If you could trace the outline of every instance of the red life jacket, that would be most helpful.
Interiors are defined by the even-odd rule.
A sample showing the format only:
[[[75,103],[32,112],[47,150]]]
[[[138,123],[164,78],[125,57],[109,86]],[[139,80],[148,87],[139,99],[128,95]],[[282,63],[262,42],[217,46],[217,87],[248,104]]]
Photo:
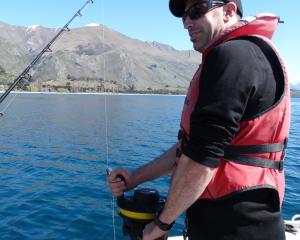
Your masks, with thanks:
[[[280,99],[269,109],[252,120],[240,122],[240,127],[229,147],[225,149],[225,154],[206,189],[200,197],[202,199],[215,199],[223,197],[235,192],[243,191],[249,189],[263,187],[276,189],[279,194],[280,202],[282,203],[284,193],[285,183],[283,168],[283,161],[289,129],[290,123],[290,95],[286,70],[282,59],[270,40],[275,30],[279,20],[278,17],[263,16],[249,23],[244,21],[240,21],[227,29],[210,44],[203,54],[202,65],[209,53],[216,45],[235,38],[242,37],[248,37],[254,40],[262,49],[266,49],[278,63],[282,76],[282,83],[284,90]],[[181,128],[179,136],[179,153],[182,142],[189,140],[190,130],[190,118],[196,104],[199,93],[199,83],[201,76],[201,65],[196,72],[190,85],[181,118]]]

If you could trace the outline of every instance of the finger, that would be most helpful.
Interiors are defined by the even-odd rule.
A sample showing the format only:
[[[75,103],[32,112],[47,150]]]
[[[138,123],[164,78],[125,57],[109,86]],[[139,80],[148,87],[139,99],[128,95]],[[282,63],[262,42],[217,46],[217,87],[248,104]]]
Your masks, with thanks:
[[[145,240],[148,240],[149,238],[149,236],[151,232],[151,223],[148,223],[145,227],[143,231],[143,238],[141,239]]]
[[[118,177],[114,179],[110,182],[109,183],[109,184],[123,189],[123,190],[128,189],[128,187],[127,183],[124,178],[120,178]]]
[[[111,191],[114,196],[119,196],[123,195],[125,191],[123,190],[125,189],[112,189]]]
[[[124,183],[124,181],[120,178],[115,178],[110,181],[109,179],[109,183]]]
[[[118,197],[122,196],[124,193],[123,191],[112,191],[113,196]]]
[[[123,182],[118,182],[116,183],[110,183],[109,186],[111,188],[111,192],[112,192],[114,196],[119,196],[123,194],[125,192],[126,188],[125,183]]]
[[[113,171],[112,170],[108,176],[108,179],[111,181],[113,181],[117,179],[123,180],[122,179],[122,177],[125,181],[125,175],[127,174],[125,174],[123,169],[122,168],[118,168],[120,169],[117,169]]]
[[[124,191],[126,188],[126,184],[122,181],[118,181],[114,182],[109,182],[109,186],[111,189],[115,189],[118,190],[118,189],[122,191]]]

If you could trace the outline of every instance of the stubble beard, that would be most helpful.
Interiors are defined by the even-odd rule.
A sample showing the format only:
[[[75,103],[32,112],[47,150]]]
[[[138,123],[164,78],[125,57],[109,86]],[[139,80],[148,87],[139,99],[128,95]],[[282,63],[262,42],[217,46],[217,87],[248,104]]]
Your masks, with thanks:
[[[192,41],[194,50],[197,51],[201,53],[203,53],[207,46],[208,45],[207,40],[203,41],[203,39],[201,42],[201,39],[194,39],[196,40]]]

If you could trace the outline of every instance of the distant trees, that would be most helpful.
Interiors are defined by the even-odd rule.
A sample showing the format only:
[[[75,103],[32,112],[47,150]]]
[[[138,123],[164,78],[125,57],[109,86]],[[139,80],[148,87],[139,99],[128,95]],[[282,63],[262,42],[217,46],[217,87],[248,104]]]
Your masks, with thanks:
[[[117,81],[113,80],[105,80],[102,78],[89,78],[89,82],[84,79],[75,79],[72,75],[68,75],[67,80],[58,82],[54,82],[50,80],[47,82],[36,81],[32,81],[32,79],[22,79],[18,85],[15,90],[19,91],[42,92],[59,92],[76,93],[80,92],[87,93],[101,93],[105,92],[124,93],[149,94],[186,94],[186,88],[179,86],[175,87],[168,84],[166,84],[160,88],[154,88],[149,86],[143,90],[139,89],[134,83],[128,84],[121,84]],[[10,78],[8,82],[3,82],[0,77],[0,88],[2,91],[7,89],[14,79]],[[0,68],[0,74],[1,72],[1,66]]]
[[[129,85],[129,89],[128,87],[129,92],[134,92],[135,90],[135,86],[136,85],[133,84]]]

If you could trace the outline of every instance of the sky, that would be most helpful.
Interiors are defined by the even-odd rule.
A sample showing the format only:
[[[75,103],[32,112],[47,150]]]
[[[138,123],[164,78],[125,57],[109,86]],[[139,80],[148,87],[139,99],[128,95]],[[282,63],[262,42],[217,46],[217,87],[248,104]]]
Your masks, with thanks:
[[[130,37],[144,41],[154,41],[167,44],[179,50],[193,49],[187,33],[183,28],[181,19],[173,17],[168,8],[168,0],[94,0],[94,4],[89,4],[86,9],[82,12],[83,16],[77,19],[69,27],[80,27],[90,23],[95,23],[102,24],[114,30],[122,33]],[[279,25],[276,33],[273,38],[275,44],[281,53],[286,63],[289,75],[289,80],[293,88],[300,88],[300,46],[299,42],[300,36],[300,20],[297,16],[300,9],[300,1],[296,0],[243,0],[244,16],[254,15],[263,12],[270,12],[281,17],[285,23]],[[0,21],[8,24],[25,26],[32,25],[41,25],[45,27],[62,27],[84,4],[87,0],[0,0],[1,4],[0,13]]]

